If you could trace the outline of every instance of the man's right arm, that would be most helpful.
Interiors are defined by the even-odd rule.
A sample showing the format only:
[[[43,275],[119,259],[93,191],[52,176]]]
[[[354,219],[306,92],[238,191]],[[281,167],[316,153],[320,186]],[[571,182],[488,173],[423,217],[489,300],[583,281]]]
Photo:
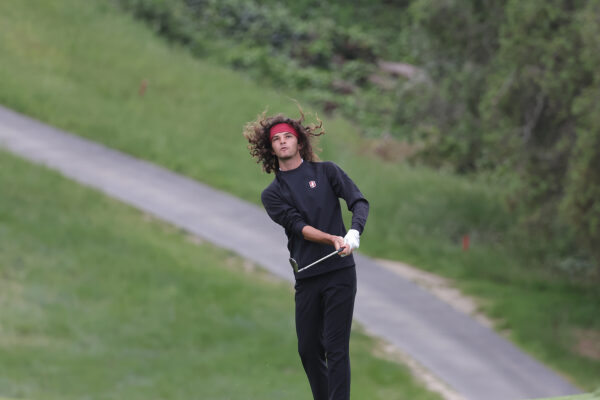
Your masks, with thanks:
[[[262,202],[267,213],[273,221],[280,225],[288,231],[301,236],[302,228],[307,225],[303,217],[298,210],[290,205],[282,199],[277,192],[268,188],[262,192],[261,197]]]
[[[300,213],[293,207],[281,199],[276,192],[268,189],[262,192],[261,199],[266,211],[273,221],[277,223],[289,231],[299,235],[310,241],[331,245],[337,250],[344,245],[344,238],[340,236],[335,236],[319,230],[307,224]],[[346,255],[351,253],[351,249],[347,248],[340,254]]]
[[[333,245],[336,250],[344,246],[344,237],[332,235],[317,229],[309,225],[305,225],[302,229],[302,234],[305,239],[310,241],[324,244]],[[339,254],[344,255],[349,255],[352,251],[351,247],[346,245],[346,248]]]

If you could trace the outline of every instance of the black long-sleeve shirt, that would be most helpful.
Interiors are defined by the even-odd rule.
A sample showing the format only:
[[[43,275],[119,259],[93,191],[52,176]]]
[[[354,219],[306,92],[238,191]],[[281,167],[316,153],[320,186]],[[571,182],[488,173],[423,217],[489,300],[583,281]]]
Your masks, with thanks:
[[[353,213],[351,228],[362,234],[369,211],[369,204],[358,188],[339,166],[331,162],[309,162],[305,161],[296,169],[277,172],[273,181],[262,193],[261,198],[264,206],[271,219],[283,227],[288,238],[288,247],[290,254],[297,262],[300,269],[336,250],[333,246],[305,240],[302,234],[303,227],[308,225],[327,233],[343,237],[346,233],[342,217],[339,198],[345,199],[348,209]],[[353,255],[344,257],[334,256],[296,275],[296,279],[306,278],[343,268],[354,266]]]

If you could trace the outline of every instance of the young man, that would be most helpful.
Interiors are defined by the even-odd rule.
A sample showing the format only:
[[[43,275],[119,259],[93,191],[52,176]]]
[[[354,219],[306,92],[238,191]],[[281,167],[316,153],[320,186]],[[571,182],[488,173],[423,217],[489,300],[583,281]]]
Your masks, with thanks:
[[[341,400],[350,398],[350,371],[349,348],[350,333],[356,290],[356,274],[352,251],[359,247],[359,237],[364,228],[369,210],[369,204],[352,180],[333,162],[319,162],[312,149],[311,139],[324,133],[321,129],[322,124],[303,126],[304,114],[298,121],[281,115],[266,117],[264,113],[256,121],[246,124],[243,135],[248,139],[250,152],[260,162],[267,173],[275,172],[275,180],[262,192],[261,199],[270,218],[283,227],[288,239],[288,250],[301,268],[342,247],[341,255],[329,258],[310,268],[295,274],[296,329],[298,340],[298,350],[315,400]],[[351,228],[347,233],[342,218],[339,198],[343,198],[353,215]]]

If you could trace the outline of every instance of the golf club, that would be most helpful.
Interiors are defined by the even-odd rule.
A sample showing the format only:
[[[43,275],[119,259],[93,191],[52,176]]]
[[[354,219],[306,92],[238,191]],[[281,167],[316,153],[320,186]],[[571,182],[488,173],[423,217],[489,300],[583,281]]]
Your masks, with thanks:
[[[303,268],[299,269],[298,264],[294,258],[293,260],[290,256],[289,261],[295,273],[298,273],[319,263],[330,257],[334,256],[333,255],[341,253],[345,248],[346,247],[340,247],[339,249],[331,253]]]

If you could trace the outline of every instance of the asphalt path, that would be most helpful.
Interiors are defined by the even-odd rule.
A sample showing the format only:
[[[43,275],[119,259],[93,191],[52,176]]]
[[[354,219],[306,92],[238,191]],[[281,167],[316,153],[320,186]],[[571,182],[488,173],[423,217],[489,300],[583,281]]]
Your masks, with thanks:
[[[47,166],[80,183],[97,189],[219,246],[230,250],[265,268],[275,275],[292,282],[293,276],[289,264],[284,231],[270,220],[262,208],[156,165],[49,126],[0,106],[0,146],[30,161]],[[371,333],[383,339],[410,357],[464,398],[470,400],[516,400],[557,396],[580,393],[577,388],[497,334],[468,316],[456,310],[416,285],[364,256],[357,254],[358,291],[354,318]]]

